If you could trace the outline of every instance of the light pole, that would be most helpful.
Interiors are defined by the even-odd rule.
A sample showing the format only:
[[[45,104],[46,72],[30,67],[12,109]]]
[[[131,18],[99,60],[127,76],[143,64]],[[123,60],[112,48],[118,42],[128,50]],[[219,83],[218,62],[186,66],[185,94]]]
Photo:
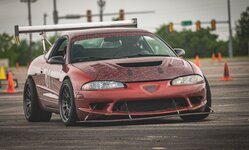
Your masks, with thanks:
[[[105,1],[101,0],[100,0],[96,3],[98,3],[100,10],[99,16],[100,18],[100,22],[104,21],[103,20],[103,10],[105,5]]]
[[[21,0],[21,2],[23,2],[27,3],[28,9],[28,16],[29,26],[32,26],[31,9],[31,3],[33,3],[37,1],[38,0]],[[30,32],[29,37],[29,61],[31,61],[32,57],[32,35]]]
[[[228,44],[229,48],[229,52],[228,50],[229,53],[229,56],[230,58],[233,57],[233,49],[232,38],[232,34],[231,19],[231,13],[230,0],[227,0],[228,12],[228,17],[229,31],[229,46]]]
[[[53,3],[54,8],[53,13],[53,18],[54,24],[58,24],[58,13],[57,9],[56,5],[57,7],[56,3],[57,5],[56,0],[54,0]]]
[[[43,16],[43,25],[46,25],[47,23],[47,13],[44,13]],[[46,37],[46,33],[44,33],[44,37]]]
[[[47,13],[44,13],[43,16],[43,24],[46,25],[47,23]]]

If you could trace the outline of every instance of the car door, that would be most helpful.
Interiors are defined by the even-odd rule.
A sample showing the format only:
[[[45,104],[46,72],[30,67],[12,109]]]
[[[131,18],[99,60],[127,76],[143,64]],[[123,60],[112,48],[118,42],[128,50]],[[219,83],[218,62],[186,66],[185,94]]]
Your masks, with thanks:
[[[45,76],[44,81],[46,88],[46,89],[43,93],[42,97],[43,97],[44,104],[48,107],[52,109],[58,109],[59,91],[60,91],[61,83],[62,81],[60,80],[64,78],[62,77],[65,76],[65,72],[63,70],[63,64],[61,64],[51,63],[49,60],[57,56],[62,56],[65,60],[67,45],[68,45],[68,41],[67,37],[61,37],[57,42],[57,43],[51,53],[43,68],[43,71]]]

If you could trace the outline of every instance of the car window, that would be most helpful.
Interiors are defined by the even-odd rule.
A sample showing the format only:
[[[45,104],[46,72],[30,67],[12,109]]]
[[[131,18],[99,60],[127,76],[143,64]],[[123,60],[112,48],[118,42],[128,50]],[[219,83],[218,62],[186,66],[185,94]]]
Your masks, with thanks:
[[[79,44],[83,46],[85,48],[96,48],[100,47],[101,43],[103,42],[103,38],[96,38],[92,39],[88,39],[81,41],[83,40],[77,41],[73,44]]]
[[[117,48],[122,46],[122,41],[117,39],[118,40],[109,40],[106,38],[95,38],[91,39],[86,39],[82,41],[77,41],[74,43],[75,45],[79,44],[83,46],[85,48]]]
[[[57,43],[58,44],[54,46],[54,49],[50,57],[56,56],[60,56],[65,57],[67,47],[68,41],[66,38],[62,38],[64,39],[60,39]]]
[[[158,38],[152,34],[146,33],[142,33],[132,33],[126,34],[128,33],[111,34],[94,34],[93,37],[89,36],[79,38],[72,40],[72,44],[70,52],[71,52],[71,63],[82,61],[89,61],[103,59],[115,59],[125,57],[132,57],[130,56],[138,57],[153,55],[175,56],[174,52],[172,51],[170,47]]]
[[[168,54],[172,55],[173,54],[172,50],[168,47],[165,47],[165,43],[164,43],[156,37],[153,38],[149,36],[144,36],[145,39],[155,54],[161,54],[170,55]]]

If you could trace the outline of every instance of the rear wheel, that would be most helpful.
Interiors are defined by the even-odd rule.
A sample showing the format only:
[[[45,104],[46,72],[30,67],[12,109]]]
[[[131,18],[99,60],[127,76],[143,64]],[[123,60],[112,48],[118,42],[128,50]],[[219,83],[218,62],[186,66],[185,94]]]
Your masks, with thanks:
[[[205,108],[203,112],[209,112],[211,111],[210,107],[211,109],[211,93],[209,84],[206,78],[204,76],[206,87],[206,95],[207,103]],[[204,119],[208,117],[210,115],[208,114],[202,114],[200,115],[193,115],[187,116],[189,115],[185,116],[181,116],[181,118],[185,121],[199,121]]]
[[[72,85],[69,79],[65,79],[67,80],[64,80],[61,88],[60,95],[59,105],[60,111],[60,116],[63,123],[67,126],[69,126],[74,125],[77,120],[77,118],[75,106],[73,90]]]
[[[42,110],[39,106],[38,98],[36,88],[34,82],[32,78],[28,78],[26,81],[24,89],[23,100],[23,106],[25,117],[29,122],[42,122],[42,121],[46,122],[50,120],[52,114],[53,113]]]

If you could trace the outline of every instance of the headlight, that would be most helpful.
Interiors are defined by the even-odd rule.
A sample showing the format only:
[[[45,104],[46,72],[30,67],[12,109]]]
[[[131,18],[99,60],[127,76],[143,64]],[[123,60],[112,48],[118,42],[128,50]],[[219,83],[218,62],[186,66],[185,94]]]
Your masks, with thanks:
[[[100,90],[109,89],[124,88],[125,86],[124,84],[120,82],[110,81],[92,81],[94,82],[89,82],[83,85],[81,89],[82,90],[88,91],[89,90]]]
[[[175,78],[177,79],[172,80],[171,84],[174,85],[182,85],[195,84],[202,83],[204,82],[203,77],[202,77],[198,75],[189,75],[191,76],[186,76]]]

